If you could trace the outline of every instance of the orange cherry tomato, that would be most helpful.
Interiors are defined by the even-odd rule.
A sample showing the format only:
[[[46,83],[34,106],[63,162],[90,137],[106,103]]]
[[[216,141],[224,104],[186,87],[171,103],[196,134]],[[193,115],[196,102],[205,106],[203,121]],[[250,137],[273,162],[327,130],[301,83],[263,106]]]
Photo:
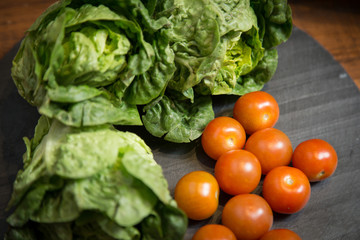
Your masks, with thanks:
[[[271,227],[273,223],[273,214],[271,209],[269,205],[263,198],[258,195],[254,194],[241,194],[232,198],[225,204],[222,215],[222,223],[226,226],[234,233],[238,240],[251,240],[258,239],[266,233]]]
[[[299,235],[292,231],[288,229],[275,229],[268,232],[263,236],[259,239],[262,240],[301,240],[301,238]]]
[[[230,229],[225,226],[217,224],[207,224],[200,228],[194,235],[192,239],[193,240],[236,240],[236,238],[234,234]]]
[[[228,117],[219,117],[212,120],[206,127],[203,132],[201,140],[203,148],[206,154],[210,157],[216,160],[224,153],[230,150],[240,149],[244,146],[246,138],[246,134],[244,129],[239,122],[232,118]]]
[[[329,143],[323,140],[319,139],[310,139],[299,144],[296,148],[293,154],[292,160],[293,166],[303,171],[308,178],[312,182],[320,181],[329,177],[333,174],[337,167],[338,160],[336,151]]]
[[[180,209],[182,209],[190,219],[197,220],[202,220],[208,218],[213,215],[216,210],[218,206],[219,192],[219,186],[214,176],[207,172],[203,171],[195,171],[187,174],[180,179],[177,184],[175,188],[175,192],[174,197]]]
[[[299,211],[304,208],[310,198],[311,190],[310,184],[308,179],[304,173],[300,170],[296,168],[287,166],[280,166],[270,171],[266,176],[263,183],[263,188],[262,192],[263,196],[269,204],[273,211],[280,213],[289,214],[295,213]]]
[[[269,128],[274,126],[278,120],[279,116],[279,107],[277,102],[273,96],[268,93],[261,91],[254,91],[246,94],[240,97],[236,102],[233,109],[233,117],[242,124],[247,134],[251,134],[262,129]]]
[[[292,156],[293,150],[291,142],[287,135],[281,131],[277,129],[273,128],[268,128],[256,132],[249,137],[245,145],[245,150],[249,151],[255,155],[261,164],[262,174],[266,174],[272,169],[276,167],[281,166],[289,165]]]
[[[231,195],[235,195],[245,193],[249,193],[255,189],[259,183],[261,178],[261,166],[255,155],[245,150],[233,150],[223,154],[217,161],[215,167],[215,176],[221,189],[225,192]]]

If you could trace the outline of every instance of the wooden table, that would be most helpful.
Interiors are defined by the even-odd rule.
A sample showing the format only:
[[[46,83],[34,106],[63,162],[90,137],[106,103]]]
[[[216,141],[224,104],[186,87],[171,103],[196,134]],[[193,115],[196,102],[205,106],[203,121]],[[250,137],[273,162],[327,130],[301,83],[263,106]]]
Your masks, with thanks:
[[[360,89],[360,4],[355,0],[345,0],[341,1],[331,0],[288,0],[293,10],[293,21],[295,25],[309,34],[324,46],[345,69]],[[0,59],[18,42],[22,39],[24,33],[41,13],[50,5],[57,1],[53,0],[13,0],[9,1],[0,1]]]

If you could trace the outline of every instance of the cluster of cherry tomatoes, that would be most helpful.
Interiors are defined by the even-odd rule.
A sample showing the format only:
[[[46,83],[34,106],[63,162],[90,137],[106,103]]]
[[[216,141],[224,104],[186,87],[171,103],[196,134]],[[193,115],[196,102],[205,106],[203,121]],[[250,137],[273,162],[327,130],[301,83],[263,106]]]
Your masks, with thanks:
[[[195,220],[201,220],[209,218],[217,209],[220,190],[234,196],[225,204],[222,214],[222,224],[208,224],[199,229],[193,237],[193,240],[199,240],[234,239],[243,240],[259,239],[263,240],[278,239],[301,239],[296,233],[288,229],[278,229],[270,230],[273,223],[273,211],[284,214],[296,213],[305,207],[311,195],[311,189],[310,182],[322,180],[332,175],[337,166],[337,155],[333,147],[325,141],[320,139],[310,139],[299,144],[294,151],[290,140],[285,133],[273,127],[279,119],[279,107],[277,101],[268,93],[261,91],[244,94],[236,102],[233,109],[233,117],[217,117],[208,124],[203,133],[201,141],[204,150],[207,155],[216,161],[214,175],[204,171],[193,171],[182,177],[177,184],[175,190],[175,199],[179,206],[187,214],[188,218]],[[263,174],[262,196],[252,193],[259,184]]]

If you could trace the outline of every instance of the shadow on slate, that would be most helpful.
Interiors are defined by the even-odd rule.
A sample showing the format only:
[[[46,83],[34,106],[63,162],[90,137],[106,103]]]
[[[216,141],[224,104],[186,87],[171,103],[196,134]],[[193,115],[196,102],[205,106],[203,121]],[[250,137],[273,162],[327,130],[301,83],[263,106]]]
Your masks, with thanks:
[[[312,194],[308,204],[303,210],[298,213],[290,215],[274,214],[274,223],[273,228],[288,228],[296,232],[305,240],[311,239],[324,240],[351,239],[360,239],[360,188],[356,186],[360,179],[360,97],[359,90],[345,71],[322,46],[301,30],[294,28],[291,38],[286,43],[279,46],[279,62],[277,72],[271,81],[267,83],[263,90],[268,92],[276,98],[280,107],[280,118],[275,127],[285,132],[291,140],[294,148],[302,141],[313,138],[320,138],[332,144],[336,150],[339,158],[338,167],[334,175],[330,178],[320,183],[312,184]],[[29,105],[19,96],[10,76],[11,62],[19,46],[17,45],[0,61],[0,219],[0,238],[7,229],[5,208],[10,197],[13,182],[17,172],[22,166],[22,154],[26,151],[22,140],[23,136],[32,137],[35,125],[39,116],[35,108]],[[133,131],[143,138],[153,151],[155,159],[162,167],[172,193],[178,180],[187,173],[196,170],[203,170],[212,173],[215,162],[204,154],[199,140],[184,144],[170,143],[152,136],[141,127],[123,127],[117,127],[121,130]],[[212,218],[202,221],[189,221],[189,227],[185,239],[189,240],[198,228],[208,223],[220,223],[223,206],[231,196],[221,192],[219,209]],[[232,106],[238,97],[232,96],[216,96],[213,101],[216,115],[232,116]],[[261,194],[261,182],[255,193]]]

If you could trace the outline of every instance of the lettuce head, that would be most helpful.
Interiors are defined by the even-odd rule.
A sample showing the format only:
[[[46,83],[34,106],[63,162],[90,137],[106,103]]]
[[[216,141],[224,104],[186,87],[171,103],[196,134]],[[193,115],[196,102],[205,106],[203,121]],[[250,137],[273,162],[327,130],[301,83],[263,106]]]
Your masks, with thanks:
[[[160,0],[149,1],[141,0],[61,0],[45,11],[29,29],[13,62],[12,75],[20,94],[31,104],[38,107],[39,112],[66,125],[75,127],[94,126],[108,123],[118,125],[143,125],[153,135],[174,142],[188,142],[198,138],[207,124],[214,116],[211,96],[227,94],[240,95],[261,89],[273,76],[277,67],[278,58],[276,46],[288,39],[292,29],[291,10],[286,0]]]
[[[8,206],[15,209],[7,220],[11,227],[5,238],[6,240],[43,239],[70,240],[75,239],[159,239],[181,239],[185,233],[187,226],[187,219],[185,214],[179,209],[169,193],[167,182],[162,173],[162,169],[154,160],[149,147],[136,135],[132,133],[119,131],[108,125],[82,128],[69,127],[55,120],[42,116],[39,121],[33,139],[24,138],[27,150],[23,157],[25,166],[18,173],[14,184],[12,196]]]

